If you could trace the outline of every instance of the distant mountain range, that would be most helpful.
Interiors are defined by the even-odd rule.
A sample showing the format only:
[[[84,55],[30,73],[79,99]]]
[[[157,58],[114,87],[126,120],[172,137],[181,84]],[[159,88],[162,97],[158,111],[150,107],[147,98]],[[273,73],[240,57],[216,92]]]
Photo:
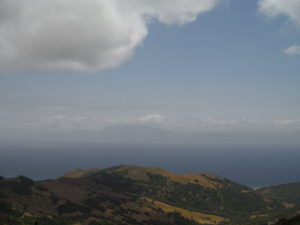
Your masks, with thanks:
[[[0,225],[7,225],[187,225],[208,224],[212,225],[225,224],[232,225],[268,224],[277,222],[283,224],[290,220],[278,220],[300,213],[300,183],[290,184],[261,188],[257,190],[241,185],[229,180],[209,173],[197,174],[174,174],[158,168],[146,168],[131,166],[120,166],[102,170],[95,169],[85,170],[76,169],[55,180],[34,181],[22,176],[14,178],[0,178]]]

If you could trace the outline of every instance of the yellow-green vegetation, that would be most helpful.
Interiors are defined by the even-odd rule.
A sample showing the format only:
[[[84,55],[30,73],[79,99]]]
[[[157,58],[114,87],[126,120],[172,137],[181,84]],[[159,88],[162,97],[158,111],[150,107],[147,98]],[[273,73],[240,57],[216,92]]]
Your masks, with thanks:
[[[229,220],[223,217],[218,216],[214,215],[207,214],[196,212],[191,211],[181,208],[172,206],[162,202],[151,200],[153,199],[145,198],[140,198],[143,200],[150,202],[156,206],[161,209],[166,213],[178,213],[183,217],[187,219],[195,222],[199,224],[213,224],[211,225],[219,224],[223,222],[229,221]]]
[[[283,202],[284,207],[288,209],[294,208],[295,206],[295,204],[293,203],[287,202]]]
[[[267,214],[259,214],[257,215],[252,215],[251,214],[250,219],[256,219],[270,216]]]
[[[199,174],[194,173],[188,174],[176,174],[163,170],[159,168],[149,167],[151,168],[145,168],[133,166],[122,166],[112,169],[114,170],[109,170],[109,172],[115,172],[115,173],[119,172],[121,173],[126,171],[128,173],[124,176],[127,178],[135,180],[143,180],[147,181],[150,179],[148,174],[155,174],[160,175],[174,182],[177,182],[183,184],[194,184],[198,185],[212,189],[216,189],[224,187],[223,183],[217,181],[224,181],[224,178],[219,177],[215,175],[207,173]]]
[[[89,169],[85,170],[79,169],[74,169],[76,170],[72,170],[62,176],[62,178],[78,178],[86,176],[91,175],[100,171],[101,170],[93,169]]]

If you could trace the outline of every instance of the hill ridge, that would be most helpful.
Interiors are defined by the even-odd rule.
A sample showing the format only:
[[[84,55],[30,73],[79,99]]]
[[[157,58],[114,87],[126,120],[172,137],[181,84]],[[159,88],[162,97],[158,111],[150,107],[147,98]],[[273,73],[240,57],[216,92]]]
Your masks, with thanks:
[[[216,189],[221,187],[220,183],[214,181],[214,180],[225,181],[226,179],[211,173],[206,172],[202,173],[193,173],[181,174],[173,173],[163,169],[156,167],[144,167],[129,165],[122,165],[104,169],[75,169],[68,172],[60,178],[81,178],[87,176],[92,176],[102,172],[115,173],[128,171],[126,178],[133,179],[133,180],[138,179],[148,179],[145,174],[146,173],[158,174],[170,179],[176,182],[189,184],[188,183],[201,185],[209,188]]]
[[[125,165],[104,169],[89,169],[85,170],[79,169],[71,170],[61,177],[52,180],[34,181],[23,176],[15,178],[0,178],[0,225],[35,225],[37,221],[39,225],[72,225],[76,224],[85,225],[171,225],[223,224],[221,223],[240,225],[256,224],[273,220],[278,215],[289,215],[300,209],[300,204],[286,200],[273,195],[278,192],[264,192],[260,190],[256,190],[210,173],[200,173],[178,174],[172,173],[157,167],[144,167]],[[292,190],[297,191],[297,187]]]

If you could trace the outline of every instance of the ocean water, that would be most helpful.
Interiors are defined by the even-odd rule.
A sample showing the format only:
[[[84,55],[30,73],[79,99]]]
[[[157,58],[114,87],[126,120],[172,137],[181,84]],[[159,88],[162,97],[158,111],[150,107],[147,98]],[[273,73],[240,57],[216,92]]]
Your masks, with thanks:
[[[76,168],[106,168],[118,165],[133,165],[151,167],[159,167],[176,173],[207,172],[213,173],[232,180],[239,183],[253,187],[258,187],[300,181],[300,149],[295,147],[282,147],[274,146],[254,147],[244,146],[236,147],[190,146],[144,145],[118,144],[74,144],[62,143],[58,144],[34,143],[36,144],[8,145],[4,145],[0,146],[0,175],[6,177],[14,177],[19,175],[23,175],[35,179],[45,179],[58,177],[70,170]]]

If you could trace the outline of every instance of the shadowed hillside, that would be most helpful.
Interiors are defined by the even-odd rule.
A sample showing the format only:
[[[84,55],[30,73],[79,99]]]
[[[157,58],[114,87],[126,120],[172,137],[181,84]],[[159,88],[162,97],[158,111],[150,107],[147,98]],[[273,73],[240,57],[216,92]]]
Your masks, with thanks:
[[[185,225],[208,224],[216,225],[221,224],[262,224],[293,212],[292,208],[287,205],[287,201],[265,191],[255,191],[249,187],[243,186],[221,177],[209,173],[197,174],[176,174],[157,168],[146,168],[131,166],[120,166],[103,170],[92,169],[88,170],[76,169],[55,180],[35,181],[25,177],[20,177],[0,180],[1,224],[6,225],[14,224],[27,225],[43,224],[52,225],[73,225],[77,224],[88,225],[164,225],[171,224]]]
[[[296,182],[298,183],[293,183],[280,185],[263,188],[259,189],[260,192],[267,195],[271,196],[274,198],[279,200],[280,201],[285,202],[286,207],[300,210],[300,182]]]

